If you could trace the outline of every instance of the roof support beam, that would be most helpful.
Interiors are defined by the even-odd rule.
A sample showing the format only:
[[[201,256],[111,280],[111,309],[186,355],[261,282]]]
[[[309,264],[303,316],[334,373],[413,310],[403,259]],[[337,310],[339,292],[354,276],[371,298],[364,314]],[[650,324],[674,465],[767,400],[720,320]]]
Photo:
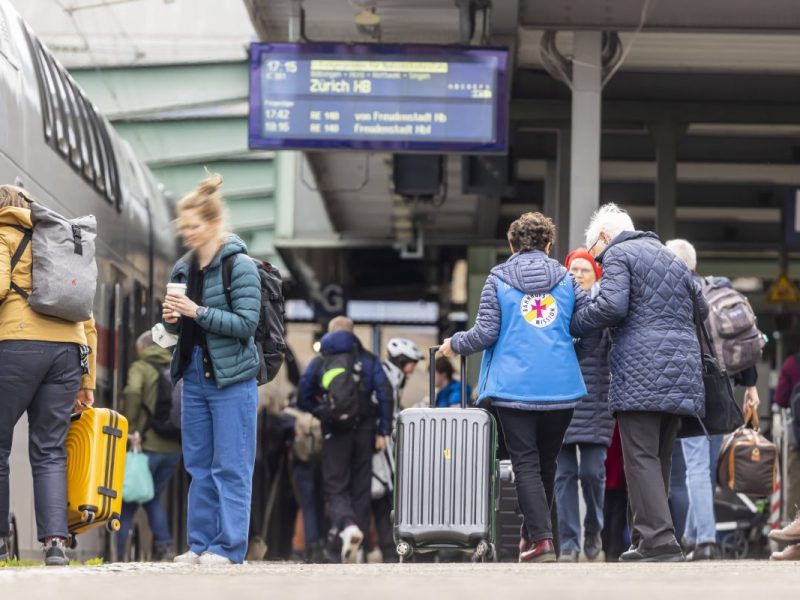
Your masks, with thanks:
[[[760,3],[748,0],[671,0],[667,3],[654,0],[620,0],[600,2],[595,0],[521,0],[520,13],[520,24],[526,27],[544,29],[582,30],[586,29],[628,31],[640,29],[647,31],[702,31],[725,32],[794,32],[800,28],[800,4],[795,0],[770,0],[768,10]]]
[[[602,108],[603,124],[635,124],[640,128],[651,122],[671,119],[680,123],[780,124],[800,124],[800,111],[797,104],[783,103],[722,103],[680,102],[618,101],[604,100]],[[523,125],[544,129],[556,129],[569,122],[571,110],[570,100],[517,99],[511,102],[511,120]]]

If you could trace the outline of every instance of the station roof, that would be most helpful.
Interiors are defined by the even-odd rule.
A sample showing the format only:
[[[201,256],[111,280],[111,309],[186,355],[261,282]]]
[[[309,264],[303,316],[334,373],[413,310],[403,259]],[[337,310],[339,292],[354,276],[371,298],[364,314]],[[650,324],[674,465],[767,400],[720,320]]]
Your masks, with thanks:
[[[796,108],[800,100],[800,37],[793,32],[800,26],[800,2],[780,0],[764,5],[743,0],[672,1],[622,0],[613,2],[545,0],[510,0],[502,2],[439,0],[244,0],[260,40],[287,41],[298,24],[290,18],[302,4],[306,39],[314,41],[463,44],[459,5],[471,3],[478,9],[491,3],[487,42],[514,48],[512,111],[513,193],[492,197],[463,194],[461,186],[464,164],[459,156],[448,157],[448,199],[440,209],[420,202],[412,207],[413,218],[424,225],[427,240],[498,240],[509,220],[526,209],[543,207],[545,170],[557,157],[557,131],[569,125],[570,91],[543,70],[541,41],[544,31],[558,29],[558,48],[567,57],[572,52],[572,31],[582,29],[619,30],[625,59],[604,90],[601,198],[617,200],[639,216],[643,227],[652,227],[654,211],[655,151],[650,127],[657,121],[672,119],[682,130],[678,153],[678,232],[697,239],[701,248],[718,251],[746,246],[750,250],[774,249],[784,191],[800,184],[800,112]],[[344,238],[387,238],[399,211],[390,191],[386,154],[312,153],[308,156],[334,226]],[[364,8],[374,9],[381,21],[379,34],[359,29],[353,19]],[[369,171],[369,181],[360,186],[364,172]],[[477,11],[477,30],[481,28],[481,10]],[[719,224],[709,236],[709,223]]]

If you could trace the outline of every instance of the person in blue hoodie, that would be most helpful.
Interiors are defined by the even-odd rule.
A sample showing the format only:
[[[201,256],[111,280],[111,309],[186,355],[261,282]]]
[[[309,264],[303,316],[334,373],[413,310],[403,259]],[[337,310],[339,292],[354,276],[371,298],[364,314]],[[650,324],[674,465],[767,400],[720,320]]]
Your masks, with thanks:
[[[332,523],[342,540],[341,557],[343,562],[358,562],[365,534],[369,529],[371,510],[372,457],[374,452],[383,452],[391,432],[393,403],[392,393],[379,358],[365,350],[353,332],[355,324],[349,318],[341,316],[330,320],[328,333],[320,340],[320,354],[309,363],[300,381],[298,393],[298,408],[320,417],[323,429],[322,465],[324,494]],[[345,427],[332,423],[326,419],[321,401],[332,380],[339,376],[354,378],[358,397],[359,413],[354,421]],[[354,357],[349,368],[342,367],[325,370],[326,358],[335,355],[350,355]]]
[[[551,522],[557,459],[576,404],[587,394],[576,352],[591,352],[599,340],[599,333],[575,342],[569,331],[573,313],[590,303],[587,295],[562,265],[548,256],[556,234],[552,220],[537,212],[528,212],[512,223],[508,231],[508,240],[513,254],[506,262],[492,268],[483,289],[475,324],[470,330],[458,333],[443,342],[440,352],[447,357],[484,351],[477,393],[478,405],[492,405],[497,412],[513,467],[519,504],[523,514],[519,562],[553,562],[557,560]]]

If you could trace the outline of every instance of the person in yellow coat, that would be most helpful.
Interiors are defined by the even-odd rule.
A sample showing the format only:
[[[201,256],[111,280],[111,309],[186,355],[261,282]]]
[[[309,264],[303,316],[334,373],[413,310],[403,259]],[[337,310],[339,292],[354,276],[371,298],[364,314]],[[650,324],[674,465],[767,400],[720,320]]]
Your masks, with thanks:
[[[32,256],[29,244],[11,273],[11,262],[24,234],[15,227],[31,229],[30,194],[16,186],[0,185],[0,362],[0,494],[0,561],[9,559],[8,529],[9,497],[9,462],[14,428],[24,412],[28,415],[30,456],[34,485],[34,502],[38,538],[44,545],[45,565],[52,566],[69,564],[64,547],[68,536],[66,488],[66,455],[65,442],[73,409],[90,407],[94,401],[97,334],[93,317],[84,322],[70,322],[35,312],[23,297],[11,290],[11,282],[29,294],[32,286]]]

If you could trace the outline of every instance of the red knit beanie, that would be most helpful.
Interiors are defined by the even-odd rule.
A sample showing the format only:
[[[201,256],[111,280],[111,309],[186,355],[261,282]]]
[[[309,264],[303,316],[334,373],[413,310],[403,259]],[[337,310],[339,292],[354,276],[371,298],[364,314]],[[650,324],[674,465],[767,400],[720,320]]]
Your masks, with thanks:
[[[595,260],[586,248],[581,247],[571,252],[566,259],[565,265],[568,270],[573,259],[579,258],[587,260],[591,265],[598,280],[602,277],[602,268]]]

